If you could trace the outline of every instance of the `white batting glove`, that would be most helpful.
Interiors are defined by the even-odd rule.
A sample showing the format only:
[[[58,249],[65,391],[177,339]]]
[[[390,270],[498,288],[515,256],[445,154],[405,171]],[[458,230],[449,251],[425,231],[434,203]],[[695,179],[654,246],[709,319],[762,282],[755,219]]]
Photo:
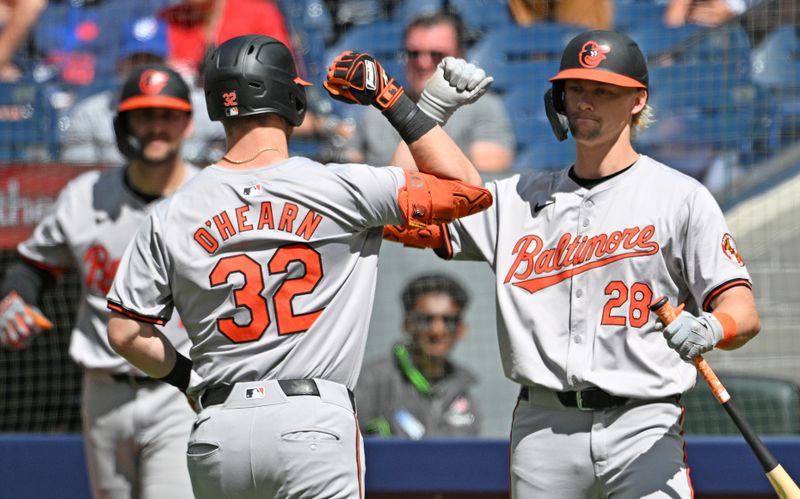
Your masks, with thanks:
[[[713,314],[704,312],[698,317],[684,311],[665,328],[661,321],[657,321],[656,329],[661,330],[669,346],[678,352],[683,359],[689,360],[713,349],[724,338],[723,326]]]
[[[34,336],[43,331],[51,329],[53,325],[37,308],[26,304],[18,294],[12,291],[0,302],[0,345],[13,349],[23,349],[27,347]]]
[[[431,78],[427,81],[418,103],[419,108],[437,122],[440,126],[444,125],[455,110],[464,105],[475,101],[486,92],[493,81],[492,76],[487,76],[484,70],[464,60],[448,56],[440,62]]]

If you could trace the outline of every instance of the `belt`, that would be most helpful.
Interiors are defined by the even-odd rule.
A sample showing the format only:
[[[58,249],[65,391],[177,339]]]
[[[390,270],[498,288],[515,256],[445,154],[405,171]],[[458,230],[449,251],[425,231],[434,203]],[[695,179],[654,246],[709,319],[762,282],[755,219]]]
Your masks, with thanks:
[[[315,396],[319,397],[320,393],[316,383],[313,379],[283,379],[278,381],[279,386],[286,396]],[[206,389],[200,398],[201,405],[205,408],[210,406],[220,404],[225,402],[233,389],[234,385],[219,385]],[[353,410],[355,410],[355,398],[352,391],[348,389],[348,393]]]
[[[598,388],[591,388],[579,391],[554,392],[561,403],[566,407],[574,407],[584,411],[588,411],[610,409],[622,406],[634,400],[646,403],[661,403],[666,402],[678,404],[680,400],[680,395],[675,395],[653,399],[634,399],[612,395]],[[520,391],[520,398],[523,400],[528,400],[529,396],[528,386],[523,386]]]
[[[148,386],[161,381],[152,377],[144,376],[140,376],[129,373],[111,373],[110,376],[114,381],[128,384],[135,387]]]

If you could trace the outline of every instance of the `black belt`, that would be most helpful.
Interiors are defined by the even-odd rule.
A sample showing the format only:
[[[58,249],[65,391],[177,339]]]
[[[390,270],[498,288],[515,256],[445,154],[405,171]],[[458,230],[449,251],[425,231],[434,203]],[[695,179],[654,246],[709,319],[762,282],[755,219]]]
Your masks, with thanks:
[[[631,401],[636,400],[647,403],[661,403],[666,402],[678,404],[680,400],[680,396],[676,395],[653,399],[642,400],[612,395],[598,388],[590,388],[585,390],[577,391],[555,392],[561,404],[567,407],[574,407],[586,411],[610,409],[622,406]],[[529,400],[529,391],[527,386],[523,386],[520,391],[520,399],[525,400]]]
[[[116,382],[125,383],[135,387],[148,386],[161,381],[158,379],[146,376],[140,376],[129,373],[113,373],[109,376]]]
[[[315,396],[319,397],[320,393],[316,383],[313,379],[282,379],[277,381],[281,389],[286,396]],[[234,385],[219,385],[205,389],[200,399],[203,408],[223,403],[226,401],[232,390]],[[349,389],[347,390],[353,410],[355,410],[355,398],[353,392]]]

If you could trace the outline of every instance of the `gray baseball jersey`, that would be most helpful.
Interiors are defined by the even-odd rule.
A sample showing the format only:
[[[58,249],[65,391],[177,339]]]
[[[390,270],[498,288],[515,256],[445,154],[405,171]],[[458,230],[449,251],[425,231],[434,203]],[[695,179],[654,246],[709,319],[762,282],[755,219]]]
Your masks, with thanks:
[[[711,194],[700,183],[643,155],[630,169],[588,190],[579,186],[568,176],[568,170],[519,175],[487,184],[496,201],[487,211],[453,222],[449,230],[454,258],[488,261],[496,273],[498,329],[503,366],[507,377],[524,385],[539,385],[556,391],[577,390],[595,386],[618,396],[649,399],[682,393],[693,385],[696,375],[693,365],[680,359],[654,327],[656,316],[647,308],[653,299],[663,295],[686,305],[687,312],[696,313],[706,308],[716,295],[734,285],[749,284],[749,277],[719,208]]]
[[[54,270],[77,268],[82,286],[80,303],[71,337],[70,356],[85,369],[82,390],[82,422],[86,448],[86,459],[93,495],[97,497],[169,497],[175,499],[191,497],[191,485],[184,455],[194,414],[188,404],[175,388],[159,381],[135,378],[145,376],[112,350],[107,339],[108,310],[105,299],[124,251],[142,221],[157,202],[143,199],[128,187],[125,180],[126,167],[85,173],[72,181],[61,191],[52,212],[39,223],[31,237],[18,246],[20,255],[36,265]],[[188,353],[189,341],[177,315],[161,328],[179,350]],[[187,177],[193,176],[199,169],[188,166]]]
[[[80,303],[71,339],[70,354],[76,362],[86,368],[142,374],[111,349],[107,336],[108,310],[106,306],[106,296],[126,246],[149,211],[156,203],[146,201],[131,191],[124,179],[126,169],[87,172],[71,181],[60,193],[53,210],[38,225],[30,238],[19,244],[18,251],[22,257],[41,267],[55,270],[78,269],[82,286]],[[188,351],[188,341],[179,318],[163,325],[162,330],[182,352]],[[191,166],[188,175],[193,175],[199,170]]]
[[[109,306],[139,320],[160,324],[169,320],[175,308],[180,314],[193,344],[191,359],[203,381],[188,390],[195,394],[207,386],[265,379],[319,378],[354,387],[361,366],[376,282],[378,252],[382,239],[382,225],[400,223],[403,217],[397,202],[398,189],[405,184],[403,170],[393,167],[377,168],[364,165],[323,165],[299,156],[261,169],[231,170],[211,165],[152,212],[124,256],[108,298]]]

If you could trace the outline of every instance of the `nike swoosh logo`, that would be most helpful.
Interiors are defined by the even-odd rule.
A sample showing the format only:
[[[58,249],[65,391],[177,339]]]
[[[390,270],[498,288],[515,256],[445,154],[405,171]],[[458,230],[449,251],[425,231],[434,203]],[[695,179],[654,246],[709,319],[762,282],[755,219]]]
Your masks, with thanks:
[[[543,203],[539,203],[537,202],[534,206],[534,214],[538,213],[540,211],[545,208],[545,207],[554,203],[554,200],[551,200]]]

